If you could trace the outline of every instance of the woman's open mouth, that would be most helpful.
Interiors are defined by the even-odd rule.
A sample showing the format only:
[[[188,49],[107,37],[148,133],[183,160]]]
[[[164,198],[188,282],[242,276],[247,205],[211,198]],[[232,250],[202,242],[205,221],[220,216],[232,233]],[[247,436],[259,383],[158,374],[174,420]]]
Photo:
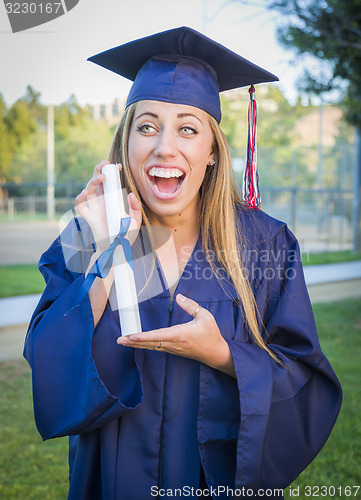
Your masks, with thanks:
[[[185,178],[186,174],[178,168],[173,167],[169,168],[161,167],[151,167],[147,173],[149,179],[153,187],[158,194],[162,197],[174,197],[180,188]]]

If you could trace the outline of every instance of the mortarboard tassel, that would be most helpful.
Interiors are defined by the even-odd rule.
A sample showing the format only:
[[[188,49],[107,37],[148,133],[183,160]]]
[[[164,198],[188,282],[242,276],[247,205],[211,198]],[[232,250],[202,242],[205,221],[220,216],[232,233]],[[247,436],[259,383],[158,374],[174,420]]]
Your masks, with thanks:
[[[248,135],[247,150],[243,183],[243,198],[249,208],[260,208],[261,200],[258,182],[257,161],[257,132],[256,128],[257,120],[257,109],[255,97],[255,89],[253,85],[249,88],[250,100],[248,114]]]

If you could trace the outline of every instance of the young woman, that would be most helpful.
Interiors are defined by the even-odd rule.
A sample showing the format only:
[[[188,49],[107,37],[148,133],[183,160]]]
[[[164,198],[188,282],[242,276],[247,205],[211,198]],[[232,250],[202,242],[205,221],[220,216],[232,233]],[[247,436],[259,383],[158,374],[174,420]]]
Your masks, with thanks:
[[[285,224],[241,203],[234,183],[228,146],[220,127],[218,87],[223,71],[216,69],[219,49],[227,63],[235,62],[243,79],[245,67],[250,73],[250,82],[269,80],[272,76],[224,48],[188,28],[180,28],[122,46],[100,55],[101,64],[119,72],[115,65],[128,66],[141,51],[140,65],[108,159],[100,164],[76,202],[79,215],[41,258],[39,267],[48,285],[31,321],[24,352],[33,370],[34,406],[38,429],[44,439],[70,435],[70,499],[110,499],[139,500],[165,496],[229,498],[244,496],[279,498],[282,491],[312,460],[328,438],[340,408],[341,392],[338,380],[320,348],[302,270],[297,241]],[[137,284],[142,332],[122,338],[117,313],[111,306],[113,274],[97,278],[84,296],[85,281],[94,261],[110,245],[103,200],[104,164],[117,163],[128,194],[133,263]]]

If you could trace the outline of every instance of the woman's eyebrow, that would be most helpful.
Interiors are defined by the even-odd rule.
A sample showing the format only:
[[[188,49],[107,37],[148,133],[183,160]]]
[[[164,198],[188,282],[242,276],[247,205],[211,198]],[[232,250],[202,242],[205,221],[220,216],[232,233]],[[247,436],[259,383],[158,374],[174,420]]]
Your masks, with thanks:
[[[196,118],[201,124],[203,124],[202,120],[198,117],[195,115],[191,113],[181,113],[177,115],[177,119],[178,118],[190,117],[188,116]]]
[[[177,113],[177,118],[193,117],[197,119],[201,124],[203,124],[202,120],[194,114],[192,113],[179,113],[178,115]],[[156,119],[160,118],[159,117],[157,114],[149,111],[142,113],[135,117],[136,120],[144,116],[150,116]]]
[[[146,115],[150,116],[154,118],[158,118],[160,117],[156,114],[151,112],[146,112],[142,113],[135,118],[137,119],[141,118],[141,117]]]

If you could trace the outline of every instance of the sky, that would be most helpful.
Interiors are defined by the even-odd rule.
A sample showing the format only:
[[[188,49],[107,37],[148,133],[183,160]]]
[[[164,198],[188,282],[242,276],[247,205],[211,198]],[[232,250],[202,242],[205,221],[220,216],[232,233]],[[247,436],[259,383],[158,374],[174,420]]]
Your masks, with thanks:
[[[277,75],[280,79],[279,87],[292,102],[296,94],[296,83],[302,71],[294,61],[294,54],[283,49],[276,40],[277,14],[269,12],[263,6],[265,0],[256,0],[249,5],[241,5],[233,0],[81,0],[74,8],[64,15],[48,23],[22,32],[12,33],[3,1],[0,5],[0,90],[8,106],[24,94],[28,84],[41,93],[41,101],[45,104],[58,104],[68,99],[74,93],[81,105],[111,102],[116,97],[125,98],[131,82],[86,60],[90,56],[126,42],[164,30],[186,25],[202,32],[260,66]]]

